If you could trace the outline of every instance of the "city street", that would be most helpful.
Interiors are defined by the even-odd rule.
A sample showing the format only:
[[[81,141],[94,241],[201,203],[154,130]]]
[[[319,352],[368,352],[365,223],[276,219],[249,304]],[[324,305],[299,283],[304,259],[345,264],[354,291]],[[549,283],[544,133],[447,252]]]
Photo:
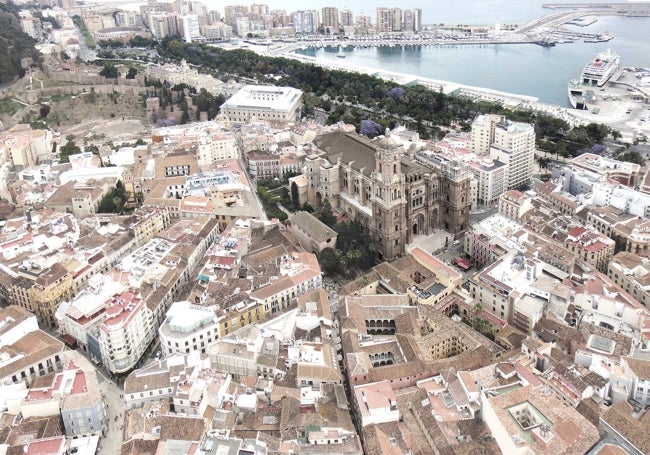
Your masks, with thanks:
[[[120,454],[123,436],[122,428],[124,420],[125,405],[121,396],[123,392],[114,382],[106,378],[102,372],[98,368],[97,374],[107,413],[106,428],[105,435],[100,440],[100,444],[99,454]]]

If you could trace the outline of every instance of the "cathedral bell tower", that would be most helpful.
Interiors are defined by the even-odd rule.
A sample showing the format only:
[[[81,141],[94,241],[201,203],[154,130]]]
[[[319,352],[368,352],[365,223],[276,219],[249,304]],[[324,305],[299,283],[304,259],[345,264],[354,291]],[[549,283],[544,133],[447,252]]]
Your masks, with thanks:
[[[377,242],[384,259],[390,260],[403,254],[405,250],[408,228],[406,221],[406,210],[405,177],[401,170],[401,160],[403,153],[403,146],[389,135],[388,130],[385,135],[372,140],[376,150],[375,157],[375,168],[371,175],[373,187],[372,212],[373,216],[370,230]]]

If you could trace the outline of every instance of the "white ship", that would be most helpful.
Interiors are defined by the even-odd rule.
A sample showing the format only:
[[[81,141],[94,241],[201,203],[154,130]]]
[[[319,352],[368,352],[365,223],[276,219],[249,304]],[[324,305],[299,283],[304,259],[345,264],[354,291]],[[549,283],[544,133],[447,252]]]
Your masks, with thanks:
[[[570,81],[568,85],[568,95],[570,103],[574,109],[588,109],[587,103],[594,100],[595,96],[590,88],[597,87],[603,87],[619,67],[620,57],[609,50],[606,52],[598,54],[595,58],[586,65],[582,72],[580,79]]]
[[[581,79],[583,84],[594,86],[601,87],[607,82],[618,68],[620,57],[609,50],[607,52],[598,54],[591,62],[586,65],[582,73]]]

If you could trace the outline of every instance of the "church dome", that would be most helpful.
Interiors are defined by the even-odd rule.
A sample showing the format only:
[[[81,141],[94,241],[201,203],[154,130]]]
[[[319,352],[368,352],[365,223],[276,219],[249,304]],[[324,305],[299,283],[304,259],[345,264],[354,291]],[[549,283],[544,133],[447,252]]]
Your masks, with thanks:
[[[401,147],[402,145],[398,140],[391,136],[387,128],[386,134],[378,137],[374,139],[375,146],[379,149],[392,150]]]

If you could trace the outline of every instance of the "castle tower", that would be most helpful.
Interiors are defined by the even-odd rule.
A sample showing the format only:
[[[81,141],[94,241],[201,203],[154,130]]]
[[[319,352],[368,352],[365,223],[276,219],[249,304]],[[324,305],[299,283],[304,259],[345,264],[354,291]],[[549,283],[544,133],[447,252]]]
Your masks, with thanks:
[[[372,178],[374,189],[372,201],[372,219],[370,230],[372,234],[379,243],[379,247],[384,259],[390,260],[404,253],[407,239],[408,227],[406,220],[406,210],[405,177],[401,169],[401,160],[403,153],[403,145],[391,138],[387,131],[386,136],[381,136],[373,141],[376,148],[375,161],[375,168],[372,173]]]

